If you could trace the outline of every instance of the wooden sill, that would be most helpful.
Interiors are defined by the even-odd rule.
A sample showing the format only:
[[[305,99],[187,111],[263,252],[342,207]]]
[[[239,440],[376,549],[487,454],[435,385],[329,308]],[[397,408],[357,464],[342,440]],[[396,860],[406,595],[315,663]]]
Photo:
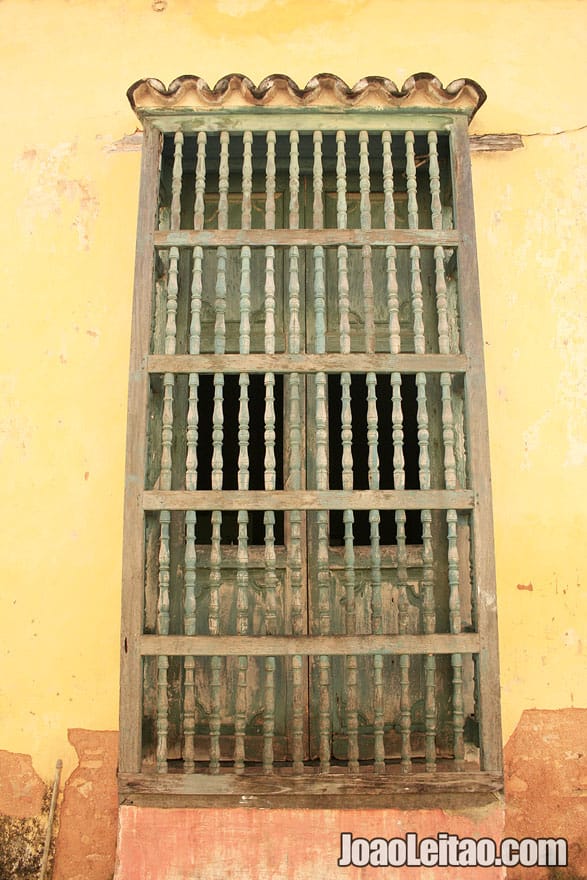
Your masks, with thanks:
[[[499,774],[481,771],[448,772],[439,767],[435,773],[418,772],[407,774],[388,772],[384,775],[376,775],[370,770],[353,777],[343,768],[333,768],[329,774],[310,773],[300,776],[283,770],[277,775],[264,775],[259,771],[248,771],[242,775],[227,772],[212,776],[208,774],[119,774],[119,796],[121,804],[161,807],[221,808],[225,807],[345,809],[467,809],[498,804],[504,781]]]

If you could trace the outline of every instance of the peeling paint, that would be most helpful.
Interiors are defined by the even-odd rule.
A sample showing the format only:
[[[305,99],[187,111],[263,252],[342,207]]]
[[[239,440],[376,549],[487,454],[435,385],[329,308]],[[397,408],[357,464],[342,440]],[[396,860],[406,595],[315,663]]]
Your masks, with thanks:
[[[71,162],[77,151],[77,144],[69,142],[64,142],[50,149],[40,148],[26,148],[15,164],[15,170],[27,178],[28,189],[19,211],[19,217],[25,233],[30,236],[34,234],[38,221],[63,215],[64,203],[70,202],[75,212],[72,224],[78,235],[78,246],[80,250],[88,250],[90,246],[90,234],[93,223],[98,216],[99,206],[98,199],[88,178],[71,176],[70,171]]]
[[[132,134],[128,134],[117,140],[111,142],[104,148],[106,152],[110,153],[115,152],[141,152],[143,141],[143,131],[137,128]]]
[[[78,755],[79,764],[66,783],[61,811],[61,828],[57,842],[53,880],[107,880],[112,876],[116,846],[116,831],[118,804],[116,774],[118,737],[116,732],[72,729],[67,734]]]

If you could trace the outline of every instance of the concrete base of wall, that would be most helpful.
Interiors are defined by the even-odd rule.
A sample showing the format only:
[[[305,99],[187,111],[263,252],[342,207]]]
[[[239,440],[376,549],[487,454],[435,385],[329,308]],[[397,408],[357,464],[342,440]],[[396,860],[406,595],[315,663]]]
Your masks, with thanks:
[[[341,854],[341,832],[351,832],[354,837],[381,838],[403,837],[409,832],[416,832],[420,839],[446,832],[464,837],[502,839],[504,826],[504,808],[499,804],[467,815],[439,810],[408,811],[332,810],[184,809],[163,810],[145,807],[124,806],[120,808],[117,865],[114,880],[331,880],[336,876],[343,880],[388,876],[413,880],[446,880],[448,870],[452,880],[502,880],[506,875],[501,868],[457,869],[423,867],[419,868],[337,867],[337,861]]]

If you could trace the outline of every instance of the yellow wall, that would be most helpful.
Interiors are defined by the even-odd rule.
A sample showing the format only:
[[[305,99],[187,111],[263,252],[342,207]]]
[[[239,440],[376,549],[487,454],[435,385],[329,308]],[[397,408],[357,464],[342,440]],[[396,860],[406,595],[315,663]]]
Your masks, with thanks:
[[[0,748],[32,754],[35,767],[48,780],[57,757],[64,757],[67,776],[76,760],[67,740],[67,728],[112,729],[117,727],[119,618],[126,392],[139,161],[139,153],[114,150],[111,145],[138,125],[124,97],[129,84],[149,75],[167,82],[184,72],[202,75],[211,85],[226,72],[243,72],[257,82],[271,72],[285,72],[302,85],[316,72],[331,71],[352,84],[363,75],[382,74],[401,84],[409,74],[428,69],[446,83],[463,75],[479,81],[490,97],[473,123],[473,132],[547,133],[525,139],[522,151],[473,155],[487,365],[494,486],[505,740],[524,709],[587,706],[584,647],[587,456],[584,295],[587,140],[584,99],[587,5],[579,0],[449,0],[441,4],[432,0],[153,0],[4,0],[0,5],[3,134],[0,138],[1,200],[0,440],[2,484]]]

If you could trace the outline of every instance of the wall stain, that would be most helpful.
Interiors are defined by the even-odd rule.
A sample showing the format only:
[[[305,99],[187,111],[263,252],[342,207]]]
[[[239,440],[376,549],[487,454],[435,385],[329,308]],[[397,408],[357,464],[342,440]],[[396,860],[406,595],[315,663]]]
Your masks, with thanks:
[[[47,789],[42,800],[42,811],[40,815],[26,818],[17,818],[0,814],[0,880],[37,880],[43,855],[48,816],[52,793]],[[55,825],[49,857],[47,876],[51,877],[51,866],[54,858],[55,842]]]
[[[38,220],[46,220],[63,214],[65,202],[71,202],[75,213],[72,225],[78,236],[78,245],[80,250],[89,250],[91,228],[98,214],[99,204],[91,183],[87,178],[71,176],[70,166],[77,149],[76,143],[67,142],[59,144],[51,149],[25,149],[15,164],[15,169],[27,177],[28,189],[20,210],[20,219],[29,237],[34,234]]]
[[[369,4],[369,0],[323,0],[319,3],[309,3],[304,0],[243,0],[215,0],[210,5],[212,14],[204,16],[197,14],[197,28],[212,34],[216,37],[221,34],[223,39],[233,36],[241,40],[246,37],[259,37],[270,19],[271,25],[271,40],[275,39],[278,35],[309,29],[315,32],[318,27],[334,22],[338,24],[352,17],[358,16]],[[174,0],[172,9],[193,14],[193,0]],[[306,85],[300,82],[300,86]]]

